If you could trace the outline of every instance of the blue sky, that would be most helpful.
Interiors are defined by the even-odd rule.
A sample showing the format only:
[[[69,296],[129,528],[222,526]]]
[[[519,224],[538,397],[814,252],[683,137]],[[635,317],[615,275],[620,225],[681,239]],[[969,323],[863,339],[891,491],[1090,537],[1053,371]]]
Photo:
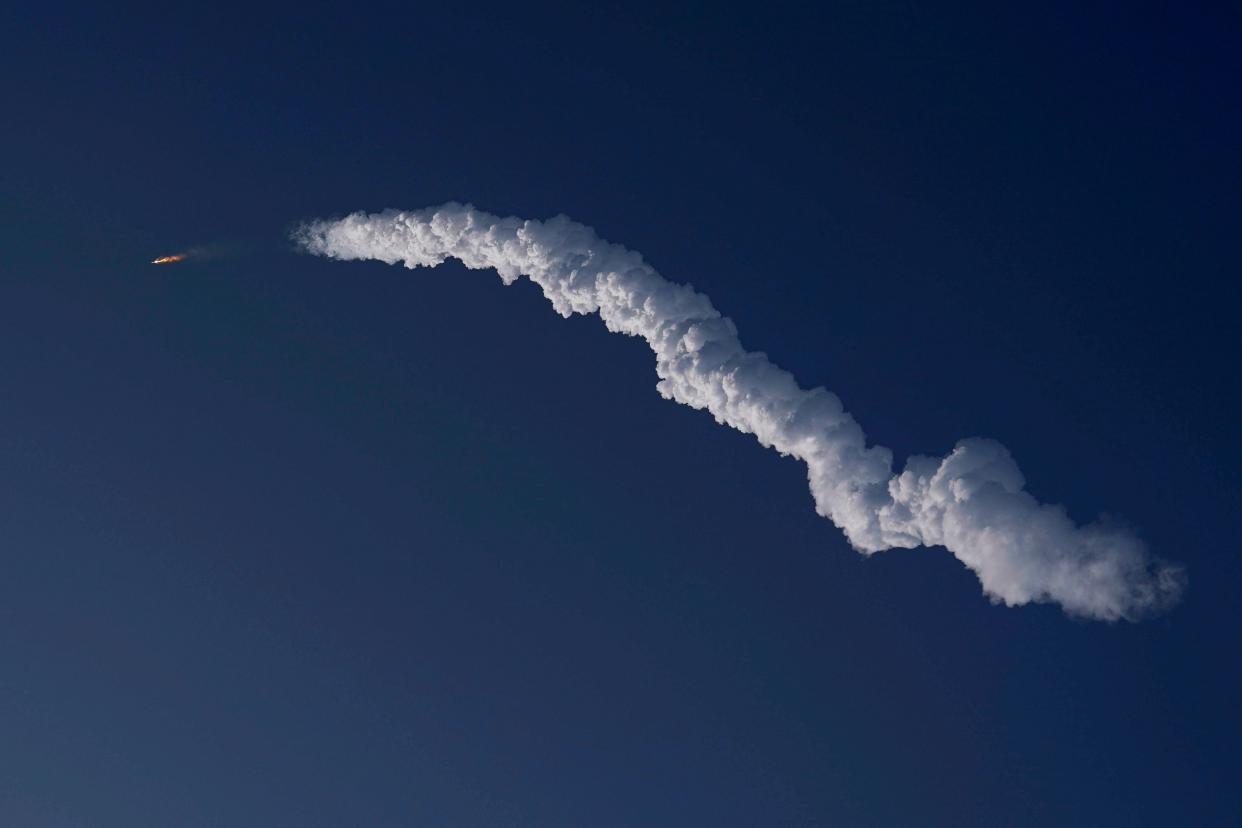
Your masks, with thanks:
[[[1226,824],[1238,811],[1238,621],[1235,344],[1238,203],[1236,17],[1178,10],[861,8],[446,8],[375,4],[194,13],[171,9],[6,11],[0,20],[2,320],[4,572],[0,596],[0,822],[17,825],[293,825],[594,826]],[[1132,524],[1155,552],[1188,565],[1190,590],[1172,613],[1134,625],[1074,621],[1052,606],[996,607],[944,549],[894,550],[863,559],[813,509],[802,467],[657,394],[650,352],[588,318],[559,319],[535,289],[449,264],[434,273],[297,255],[286,237],[296,221],[360,209],[419,208],[453,199],[537,219],[563,212],[642,254],[670,280],[692,283],[739,324],[743,340],[810,385],[833,389],[873,439],[897,454],[943,454],[962,436],[993,436],[1014,451],[1033,493],[1085,522],[1104,512]],[[151,257],[210,243],[220,255],[160,269]]]

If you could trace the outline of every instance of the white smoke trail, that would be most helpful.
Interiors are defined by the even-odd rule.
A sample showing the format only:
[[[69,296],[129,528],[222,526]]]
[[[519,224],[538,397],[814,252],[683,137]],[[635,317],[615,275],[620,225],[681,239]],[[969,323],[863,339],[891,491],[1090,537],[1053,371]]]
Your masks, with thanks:
[[[602,240],[590,228],[560,216],[544,222],[497,217],[468,206],[452,203],[415,212],[390,211],[308,223],[294,232],[296,241],[309,252],[338,259],[367,259],[432,267],[454,257],[473,269],[495,269],[507,285],[524,275],[536,282],[560,315],[598,313],[609,330],[643,338],[655,353],[659,392],[666,398],[713,413],[717,421],[756,436],[763,445],[806,462],[817,512],[835,522],[858,551],[867,554],[894,547],[943,545],[977,575],[987,596],[1009,605],[1053,601],[1073,615],[1108,620],[1134,620],[1169,607],[1179,599],[1185,580],[1182,568],[1151,556],[1140,540],[1127,530],[1095,524],[1077,527],[1060,506],[1041,504],[1024,489],[1024,478],[1007,450],[994,440],[962,439],[945,458],[911,457],[902,473],[893,474],[891,450],[866,444],[864,432],[835,395],[821,388],[803,390],[789,373],[741,345],[734,324],[691,287],[666,281],[636,253]]]

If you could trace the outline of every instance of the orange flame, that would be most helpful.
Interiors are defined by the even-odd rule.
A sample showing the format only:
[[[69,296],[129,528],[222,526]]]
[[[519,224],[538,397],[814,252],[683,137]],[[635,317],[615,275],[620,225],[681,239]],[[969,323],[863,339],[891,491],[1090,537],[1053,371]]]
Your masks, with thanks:
[[[174,254],[174,255],[158,257],[152,261],[152,264],[161,264],[177,262],[187,258],[185,253]]]

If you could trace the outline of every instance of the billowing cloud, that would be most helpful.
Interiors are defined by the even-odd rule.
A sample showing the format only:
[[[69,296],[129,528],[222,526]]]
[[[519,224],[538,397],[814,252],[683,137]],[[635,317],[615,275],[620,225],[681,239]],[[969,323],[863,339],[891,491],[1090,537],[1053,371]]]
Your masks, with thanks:
[[[732,321],[719,313],[705,295],[661,277],[638,253],[600,239],[590,228],[561,216],[545,221],[496,217],[467,205],[453,203],[414,212],[389,211],[307,223],[294,232],[296,240],[309,252],[337,259],[372,259],[408,267],[433,267],[453,257],[473,269],[495,269],[507,285],[524,275],[537,284],[560,315],[598,313],[610,331],[644,338],[654,353],[661,396],[712,414],[718,422],[756,436],[761,444],[805,462],[817,512],[841,528],[854,548],[865,555],[896,547],[943,546],[974,572],[991,600],[1013,606],[1033,602],[1056,602],[1072,615],[1105,620],[1137,619],[1165,609],[1178,601],[1186,580],[1180,567],[1152,556],[1141,541],[1128,529],[1100,524],[1077,526],[1060,506],[1042,504],[1024,490],[1025,480],[1006,448],[992,439],[962,439],[946,457],[911,457],[902,471],[894,474],[891,450],[867,444],[863,431],[834,394],[821,388],[806,390],[764,354],[745,350]]]

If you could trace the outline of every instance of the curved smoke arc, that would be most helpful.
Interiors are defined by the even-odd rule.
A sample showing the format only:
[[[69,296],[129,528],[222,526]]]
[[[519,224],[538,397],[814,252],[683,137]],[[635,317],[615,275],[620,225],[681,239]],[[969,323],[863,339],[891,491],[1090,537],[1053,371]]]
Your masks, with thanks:
[[[791,374],[741,345],[735,325],[692,287],[667,281],[635,252],[600,239],[591,228],[561,216],[544,221],[495,216],[466,205],[451,203],[413,212],[391,210],[309,222],[294,231],[294,239],[308,252],[336,259],[370,259],[413,267],[433,267],[453,257],[472,269],[495,269],[507,285],[524,275],[534,281],[561,316],[597,313],[610,331],[643,338],[655,353],[659,393],[666,398],[711,413],[719,423],[756,436],[761,444],[805,462],[817,512],[839,526],[854,548],[865,555],[896,547],[943,546],[977,575],[985,593],[995,602],[1011,605],[1055,601],[1070,615],[1105,620],[1138,620],[1176,604],[1186,584],[1183,568],[1152,555],[1132,531],[1099,523],[1077,526],[1060,506],[1042,504],[1024,490],[1025,480],[1006,448],[993,439],[964,438],[944,457],[914,456],[895,474],[890,449],[867,445],[864,432],[835,395],[822,388],[802,389]]]

